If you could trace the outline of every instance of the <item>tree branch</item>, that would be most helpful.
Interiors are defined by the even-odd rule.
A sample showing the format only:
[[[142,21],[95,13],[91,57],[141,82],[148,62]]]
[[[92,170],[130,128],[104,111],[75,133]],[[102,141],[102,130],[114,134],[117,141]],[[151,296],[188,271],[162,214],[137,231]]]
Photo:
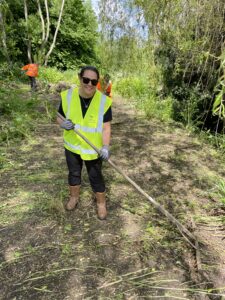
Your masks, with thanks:
[[[1,4],[0,7],[0,23],[2,34],[1,38],[4,51],[6,59],[7,59],[9,66],[13,65],[12,64],[8,51],[6,40],[6,35],[4,23],[3,14],[1,8]]]
[[[29,31],[28,24],[28,15],[27,2],[28,1],[24,0],[24,12],[26,25],[27,33],[27,39],[28,37],[27,46],[27,50],[28,60],[31,64],[32,63],[31,52],[31,43]]]
[[[50,22],[49,13],[48,4],[48,0],[45,0],[46,17],[47,19],[47,27],[46,31],[45,44],[47,43],[49,36]]]
[[[48,52],[45,57],[45,66],[47,65],[48,59],[53,50],[54,49],[57,36],[60,25],[61,20],[64,6],[65,0],[62,0],[62,2],[61,6],[58,20],[57,25],[54,36],[53,41]]]
[[[37,0],[38,8],[38,12],[41,20],[42,30],[42,44],[45,40],[45,24],[41,8],[40,1],[41,0]]]

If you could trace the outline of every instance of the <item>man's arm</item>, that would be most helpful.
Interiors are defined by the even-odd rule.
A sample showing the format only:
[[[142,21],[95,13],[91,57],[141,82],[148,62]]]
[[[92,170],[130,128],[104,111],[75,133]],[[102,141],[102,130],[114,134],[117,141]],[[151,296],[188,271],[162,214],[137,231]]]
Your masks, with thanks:
[[[56,121],[61,127],[61,125],[63,122],[63,120],[59,117],[57,117]]]
[[[103,145],[109,146],[111,137],[111,122],[107,122],[103,123]]]
[[[108,161],[106,160],[108,160],[110,156],[109,147],[111,135],[111,122],[109,121],[104,123],[103,124],[103,146],[100,151],[100,155],[101,159]]]
[[[62,105],[62,101],[61,100],[58,110],[58,112],[61,116],[62,114],[62,117],[66,118],[66,117],[63,111]],[[63,121],[62,118],[58,117],[57,116],[56,122],[60,125],[61,125]]]
[[[29,66],[29,64],[26,65],[21,68],[21,70],[25,70],[23,71],[28,70]]]

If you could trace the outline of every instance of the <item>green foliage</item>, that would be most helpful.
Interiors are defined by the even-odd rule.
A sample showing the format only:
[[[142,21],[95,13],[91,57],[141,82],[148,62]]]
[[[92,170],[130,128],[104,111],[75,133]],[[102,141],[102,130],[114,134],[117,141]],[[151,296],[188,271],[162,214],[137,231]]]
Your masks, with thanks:
[[[163,121],[167,122],[172,120],[173,110],[173,103],[174,99],[172,97],[168,96],[167,98],[161,99],[154,94],[150,94],[146,100],[146,101],[143,102],[143,109],[147,118],[156,118],[162,121]]]
[[[220,120],[225,120],[225,49],[224,49],[220,57],[220,69],[222,73],[222,75],[218,80],[217,84],[215,88],[215,92],[216,94],[212,110],[213,114],[218,116]]]
[[[34,99],[24,99],[20,97],[19,93],[13,92],[6,89],[0,88],[0,95],[1,98],[0,103],[0,112],[2,117],[1,126],[0,142],[5,142],[9,143],[13,139],[20,139],[25,137],[29,137],[30,133],[34,128],[33,118],[35,113],[34,114],[36,104]]]
[[[68,69],[75,69],[79,68],[82,64],[95,64],[97,59],[96,57],[95,50],[97,39],[97,25],[96,18],[91,7],[88,3],[84,3],[80,0],[70,0],[66,2],[63,15],[63,21],[60,27],[57,39],[57,46],[50,57],[49,62],[50,65],[58,68],[63,70]],[[51,11],[54,15],[54,6]]]
[[[222,179],[218,179],[216,183],[215,182],[215,186],[211,194],[214,199],[214,197],[219,200],[220,204],[225,210],[225,181]]]
[[[13,64],[14,63],[20,61],[27,61],[26,45],[25,34],[25,29],[23,20],[24,18],[23,2],[16,0],[17,1],[11,0],[7,0],[7,3],[3,0],[4,10],[2,11],[3,15],[3,21],[5,29],[6,39],[6,43],[9,56]],[[0,47],[0,61],[5,61],[6,57],[2,51],[3,47]]]
[[[202,121],[204,114],[202,111],[204,108],[204,103],[209,101],[209,97],[211,97],[207,94],[201,93],[201,91],[197,88],[188,88],[184,86],[183,88],[181,87],[176,87],[173,91],[173,95],[174,99],[173,104],[173,119],[177,121],[181,122],[189,129],[195,129],[201,126],[203,122]]]
[[[59,81],[63,81],[63,72],[62,72],[56,69],[58,68],[48,67],[41,67],[40,66],[39,71],[38,79],[42,81],[45,81],[49,83],[58,83]]]
[[[50,67],[40,67],[39,70],[39,74],[38,79],[41,83],[42,86],[47,85],[51,83],[56,84],[60,82],[65,82],[78,85],[79,84],[78,75],[78,71],[72,70],[68,70],[64,72],[57,69],[58,68]]]
[[[126,77],[128,78],[124,78],[118,79],[115,83],[115,88],[117,92],[126,98],[132,98],[134,99],[142,97],[145,95],[147,95],[149,87],[148,86],[146,83],[146,80],[136,77]]]
[[[218,94],[216,95],[215,100],[213,106],[213,113],[214,115],[218,115],[220,119],[225,119],[225,107],[223,98],[225,94],[225,86],[222,81],[221,84],[222,87]]]
[[[5,83],[13,81],[14,82],[27,82],[27,77],[21,69],[23,65],[22,63],[18,62],[13,64],[11,69],[5,61],[4,63],[0,64],[0,80]]]
[[[67,71],[63,72],[64,80],[65,81],[69,83],[79,85],[78,72],[80,71],[76,70],[65,70]]]
[[[184,123],[189,128],[203,128],[221,133],[224,129],[224,117],[225,113],[224,102],[224,63],[225,59],[224,48],[224,24],[224,0],[209,1],[203,1],[200,6],[197,0],[183,2],[179,1],[166,0],[153,1],[150,6],[148,0],[136,0],[114,1],[116,5],[112,5],[112,0],[100,0],[100,20],[102,28],[99,53],[103,67],[115,73],[119,72],[124,76],[131,77],[146,77],[159,79],[149,90],[145,101],[148,115],[153,111],[154,93],[158,98],[160,90],[160,99],[169,97],[173,98],[173,118]],[[157,69],[158,77],[151,76],[153,65]],[[127,86],[123,88],[128,98],[132,93]],[[213,108],[211,102],[215,100]],[[219,118],[213,117],[214,113]]]
[[[193,1],[186,7],[183,3],[170,1],[162,8],[163,1],[158,1],[154,3],[154,8],[148,9],[146,1],[136,1],[143,7],[146,18],[151,25],[160,27],[163,30],[157,30],[156,38],[159,40],[155,48],[155,59],[161,68],[165,95],[172,93],[173,97],[180,102],[180,106],[179,115],[175,118],[181,118],[184,123],[189,127],[195,126],[214,129],[217,120],[212,118],[211,105],[220,73],[218,56],[221,57],[221,49],[223,52],[223,42],[220,37],[224,26],[224,3],[220,0],[213,1],[205,1],[201,8],[198,5],[198,1]],[[222,97],[220,88],[220,94],[217,90],[216,104],[214,107],[214,113],[221,113],[223,108],[221,104]],[[180,89],[179,96],[175,93]],[[153,20],[157,20],[157,23]]]
[[[115,90],[124,97],[132,100],[136,107],[144,112],[147,118],[157,118],[163,121],[167,121],[171,120],[173,109],[173,98],[169,96],[161,99],[154,87],[150,85],[150,81],[146,78],[128,77],[130,78],[118,79],[115,85]]]
[[[67,0],[65,3],[62,19],[57,38],[55,47],[49,59],[49,65],[62,69],[75,69],[83,64],[95,64],[96,60],[96,56],[95,52],[97,36],[97,25],[96,18],[89,2],[85,2],[81,0]],[[27,33],[24,15],[24,1],[15,0],[2,0],[5,4],[3,12],[3,19],[5,28],[7,48],[9,56],[13,63],[19,61],[24,62],[20,65],[27,63]],[[31,37],[32,55],[36,58],[44,56],[40,51],[42,32],[41,22],[36,1],[27,1],[28,7],[28,31]],[[48,1],[50,20],[50,30],[49,39],[42,52],[46,54],[50,47],[56,27],[61,1],[61,0]],[[6,61],[6,56],[1,46],[0,49],[0,61]],[[44,20],[46,21],[46,15],[44,2],[40,0]]]
[[[207,131],[202,131],[198,133],[200,138],[205,142],[206,142],[213,146],[214,147],[218,149],[221,154],[221,159],[225,152],[225,138],[224,134],[216,134],[218,135],[212,134],[209,130]]]

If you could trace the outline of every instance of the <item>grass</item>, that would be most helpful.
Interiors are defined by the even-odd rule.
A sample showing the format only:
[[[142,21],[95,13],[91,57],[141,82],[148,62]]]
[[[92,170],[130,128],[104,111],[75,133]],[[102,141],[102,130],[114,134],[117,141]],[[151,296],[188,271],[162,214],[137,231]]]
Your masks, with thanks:
[[[223,179],[219,178],[215,181],[215,184],[210,194],[212,198],[218,201],[220,206],[225,209],[225,181]]]
[[[9,145],[13,141],[24,139],[28,139],[32,138],[33,134],[38,126],[43,123],[52,118],[51,111],[54,109],[46,102],[42,102],[38,99],[36,95],[31,95],[29,96],[19,89],[11,89],[6,86],[0,87],[0,113],[2,118],[0,126],[1,131],[0,136],[0,142]],[[49,112],[43,114],[43,110]]]
[[[161,99],[157,94],[155,83],[148,80],[144,77],[136,77],[120,78],[116,81],[115,86],[115,90],[126,99],[130,100],[134,103],[135,107],[142,111],[145,115],[149,119],[155,118],[166,122],[172,121],[172,110],[173,100],[170,96],[165,99]]]
[[[104,299],[122,299],[136,296],[137,298],[160,295],[169,299],[179,299],[179,294],[195,292],[194,288],[189,291],[186,284],[179,285],[180,281],[176,271],[181,269],[188,277],[188,271],[183,268],[182,258],[189,250],[181,236],[167,220],[158,214],[152,206],[131,189],[122,177],[104,165],[104,171],[107,176],[107,185],[109,189],[109,218],[106,222],[102,222],[97,219],[95,205],[92,201],[88,180],[85,174],[84,183],[78,209],[73,212],[65,212],[63,204],[68,195],[65,163],[58,132],[54,129],[52,140],[50,135],[52,124],[40,99],[35,99],[34,102],[41,106],[45,114],[44,121],[40,120],[38,112],[33,119],[35,126],[37,121],[42,122],[48,130],[42,132],[42,128],[29,134],[30,138],[25,137],[17,140],[9,139],[9,146],[5,147],[4,164],[8,168],[4,178],[7,179],[2,192],[0,221],[3,244],[2,254],[10,254],[13,259],[4,263],[1,267],[2,289],[7,292],[12,299],[18,297],[26,299],[27,295],[42,299],[63,299],[70,296],[67,292],[82,294],[85,299],[93,299],[97,297]],[[179,220],[183,207],[179,207],[175,196],[168,198]],[[156,181],[147,182],[148,189],[152,189],[154,185],[159,187],[164,183],[159,175]],[[172,162],[171,167],[189,158],[179,154]],[[143,167],[138,174],[133,166],[132,175],[137,173],[143,183],[142,173],[152,169]],[[150,161],[161,149],[161,143],[157,149],[153,149],[149,156]],[[184,199],[185,214],[189,212],[188,195]],[[180,170],[178,175],[182,176],[188,172],[192,176],[192,170]],[[170,195],[172,187],[163,186],[166,195]],[[131,225],[135,225],[134,229],[139,233],[134,238]],[[143,154],[148,152],[147,146],[143,145]],[[121,147],[117,146],[114,151],[119,153]],[[179,139],[171,142],[181,145]],[[182,222],[188,218],[188,214],[182,217]],[[168,279],[168,274],[177,277]],[[17,146],[15,155],[14,148],[15,144]],[[162,204],[165,197],[160,198]],[[162,167],[165,161],[160,161]],[[132,159],[135,164],[135,155]],[[172,285],[170,290],[167,285]],[[13,184],[14,190],[10,189]],[[133,127],[130,121],[129,126]],[[14,164],[14,168],[9,167]],[[48,141],[46,146],[46,137]]]
[[[78,71],[72,70],[68,70],[64,72],[62,72],[56,69],[57,68],[52,68],[40,67],[39,70],[39,74],[38,79],[42,84],[43,86],[51,83],[55,84],[61,82],[65,82],[73,84],[78,84],[79,80],[78,79]]]

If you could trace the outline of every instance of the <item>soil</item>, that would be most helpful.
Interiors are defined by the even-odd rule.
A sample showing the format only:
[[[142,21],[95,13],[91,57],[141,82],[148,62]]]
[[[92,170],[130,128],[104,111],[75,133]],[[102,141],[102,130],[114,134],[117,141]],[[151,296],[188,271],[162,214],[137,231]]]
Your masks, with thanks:
[[[108,218],[103,222],[97,218],[95,205],[85,169],[83,170],[81,196],[77,208],[71,212],[65,211],[64,204],[68,196],[67,175],[62,139],[62,132],[53,121],[39,126],[32,138],[7,148],[8,166],[1,171],[0,183],[2,187],[0,194],[1,205],[0,228],[0,299],[23,300],[33,299],[37,300],[110,299],[225,299],[225,253],[224,208],[215,192],[216,181],[225,179],[224,163],[219,154],[209,145],[204,143],[177,124],[165,124],[156,120],[146,120],[143,115],[135,110],[131,103],[117,96],[113,100],[113,120],[112,125],[111,160],[131,178],[149,195],[185,226],[199,241],[201,266],[196,258],[196,253],[177,228],[117,172],[108,164],[104,162],[103,171],[107,187],[107,198]],[[59,102],[58,96],[50,96],[50,101],[56,108]]]

